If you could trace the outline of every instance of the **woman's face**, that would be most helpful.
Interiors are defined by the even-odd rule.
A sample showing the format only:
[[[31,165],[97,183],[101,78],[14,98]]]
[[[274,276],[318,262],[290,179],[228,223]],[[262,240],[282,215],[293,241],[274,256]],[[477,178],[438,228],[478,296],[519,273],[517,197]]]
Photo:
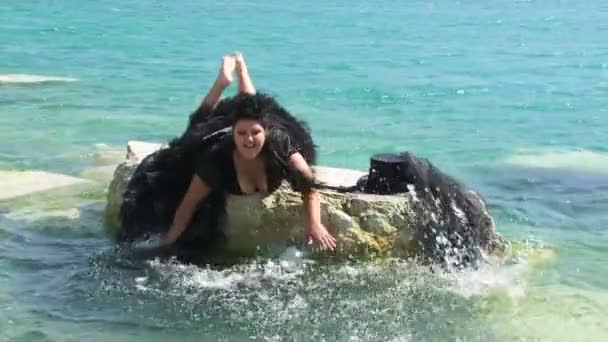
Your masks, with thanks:
[[[253,159],[257,157],[261,151],[265,142],[266,136],[265,129],[258,120],[243,119],[236,122],[233,127],[233,133],[236,149],[239,154],[246,159]]]

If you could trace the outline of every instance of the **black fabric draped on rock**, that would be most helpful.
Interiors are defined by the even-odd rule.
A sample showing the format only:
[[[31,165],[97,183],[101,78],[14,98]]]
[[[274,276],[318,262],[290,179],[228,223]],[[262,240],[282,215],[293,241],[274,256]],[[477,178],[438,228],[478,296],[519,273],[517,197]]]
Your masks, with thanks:
[[[187,228],[175,244],[174,254],[187,257],[187,253],[202,253],[211,252],[221,245],[225,238],[222,231],[223,221],[225,217],[225,192],[239,193],[238,182],[229,187],[230,180],[220,179],[218,175],[226,173],[222,168],[231,163],[231,153],[234,147],[231,127],[235,119],[235,114],[240,111],[255,111],[263,113],[268,137],[262,151],[266,167],[269,191],[274,191],[284,179],[288,180],[296,190],[302,191],[313,186],[313,181],[288,168],[288,157],[298,151],[310,165],[316,160],[316,149],[306,123],[296,119],[272,98],[262,94],[251,95],[240,95],[220,101],[213,111],[203,105],[190,116],[189,124],[182,136],[171,141],[168,146],[146,157],[136,169],[125,190],[121,210],[122,227],[119,240],[129,242],[166,232],[172,223],[175,212],[188,188],[194,173],[202,177],[213,188],[207,198],[201,202]]]

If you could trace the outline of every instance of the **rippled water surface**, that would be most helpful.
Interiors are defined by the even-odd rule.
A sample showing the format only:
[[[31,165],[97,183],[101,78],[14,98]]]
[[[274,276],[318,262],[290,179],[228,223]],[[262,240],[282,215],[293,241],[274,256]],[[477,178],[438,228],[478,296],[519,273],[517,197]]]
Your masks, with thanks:
[[[598,0],[463,1],[363,2],[212,2],[109,1],[87,2],[66,0],[40,3],[7,1],[0,6],[0,170],[42,170],[86,178],[90,182],[58,190],[0,202],[0,341],[213,340],[329,340],[598,341],[608,338],[608,247],[608,147],[608,50],[604,36],[608,25],[608,5]],[[447,273],[410,261],[322,262],[290,258],[251,260],[224,269],[157,262],[137,263],[118,254],[102,229],[106,186],[128,140],[164,141],[182,132],[187,118],[215,77],[221,55],[238,49],[244,53],[258,88],[274,94],[292,113],[309,122],[320,151],[321,164],[365,170],[371,153],[409,151],[424,157],[484,195],[501,234],[513,243],[515,253],[498,265],[487,265],[476,271]]]

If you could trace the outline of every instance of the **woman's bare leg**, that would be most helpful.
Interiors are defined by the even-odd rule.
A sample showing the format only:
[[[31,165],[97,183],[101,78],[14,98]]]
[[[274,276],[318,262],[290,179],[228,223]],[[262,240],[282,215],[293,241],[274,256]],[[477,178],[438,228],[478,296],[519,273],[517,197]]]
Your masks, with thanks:
[[[254,86],[251,78],[249,74],[247,66],[245,62],[244,58],[241,53],[236,53],[234,57],[236,62],[236,68],[237,74],[239,81],[239,86],[238,88],[239,94],[250,94],[252,95],[256,93],[256,90]]]
[[[233,80],[233,74],[236,68],[236,60],[234,56],[224,56],[218,75],[214,83],[206,96],[197,111],[198,112],[202,109],[210,110],[214,109],[220,100],[222,96],[222,94],[226,87],[228,87]]]

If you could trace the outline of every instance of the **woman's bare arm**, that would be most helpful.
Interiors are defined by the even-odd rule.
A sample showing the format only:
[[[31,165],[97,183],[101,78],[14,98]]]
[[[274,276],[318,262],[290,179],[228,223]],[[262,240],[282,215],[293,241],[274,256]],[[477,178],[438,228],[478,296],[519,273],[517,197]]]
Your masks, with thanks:
[[[317,190],[312,188],[303,192],[303,201],[306,209],[307,217],[307,234],[320,244],[321,249],[334,250],[336,246],[335,238],[330,234],[321,222],[321,215],[319,194]],[[301,173],[306,177],[313,178],[313,174],[312,170],[306,161],[300,153],[295,153],[290,156],[289,163],[290,167]]]
[[[209,193],[211,189],[209,187],[199,176],[193,175],[190,185],[181,203],[177,209],[171,226],[169,230],[165,235],[163,239],[163,243],[168,244],[175,242],[182,234],[188,225],[198,205]]]

